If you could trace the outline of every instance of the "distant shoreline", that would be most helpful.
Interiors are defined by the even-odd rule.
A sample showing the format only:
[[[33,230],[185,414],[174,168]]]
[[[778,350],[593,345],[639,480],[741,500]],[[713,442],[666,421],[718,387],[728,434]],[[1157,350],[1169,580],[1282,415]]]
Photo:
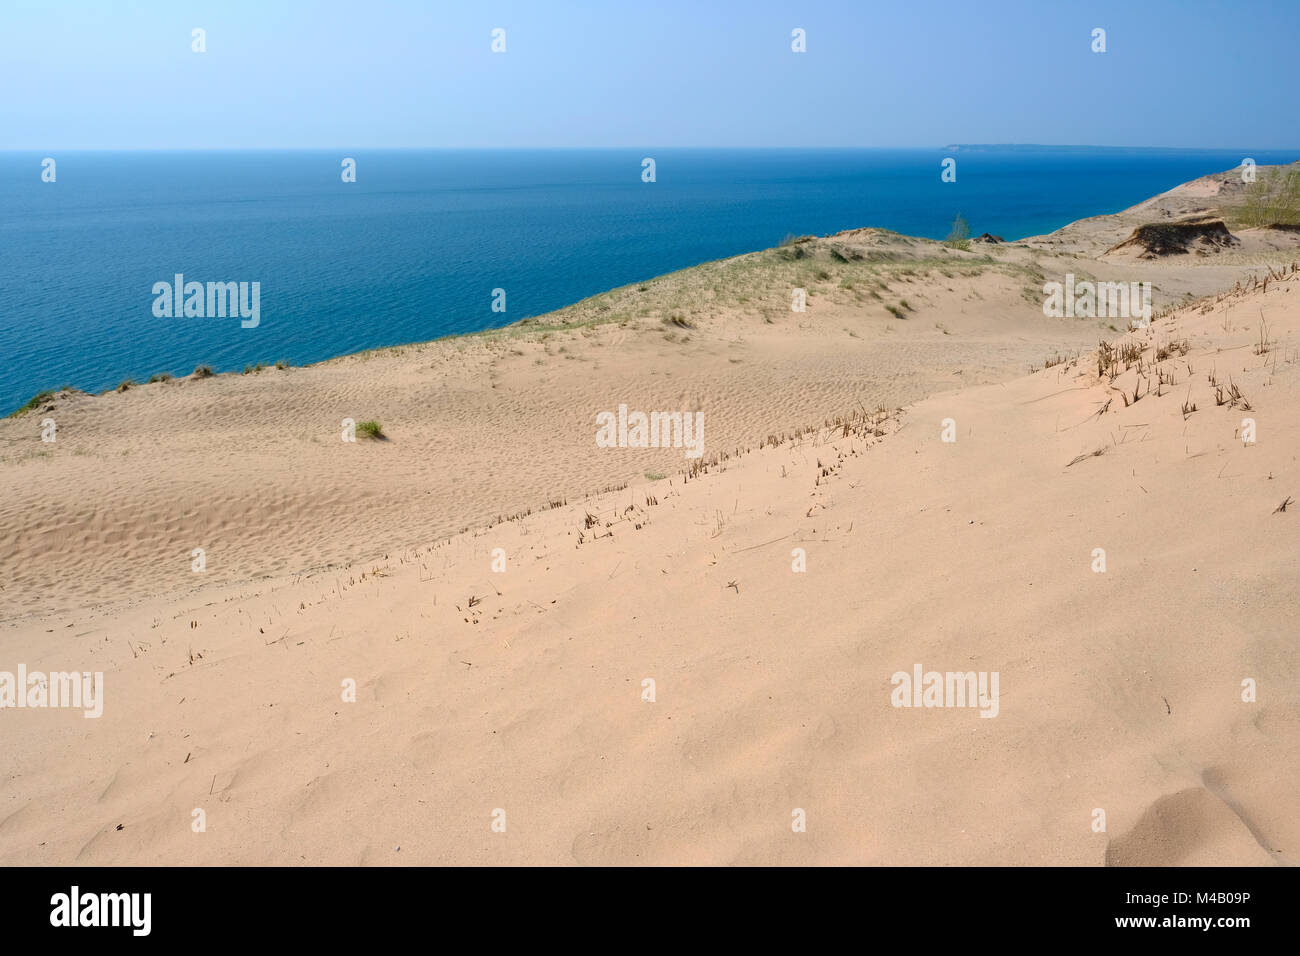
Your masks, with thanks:
[[[1300,146],[1205,147],[1201,146],[1160,146],[949,143],[941,145],[809,145],[805,146],[721,145],[710,146],[580,145],[567,146],[493,145],[444,146],[434,145],[394,145],[360,146],[349,144],[326,146],[259,146],[237,147],[214,146],[198,147],[150,146],[112,147],[90,146],[0,146],[0,156],[66,153],[89,154],[178,153],[329,153],[444,152],[506,153],[529,152],[620,152],[624,151],[715,152],[822,152],[834,151],[927,152],[959,149],[968,151],[1039,152],[1124,152],[1195,153],[1239,151],[1246,155],[1256,152],[1300,154]]]

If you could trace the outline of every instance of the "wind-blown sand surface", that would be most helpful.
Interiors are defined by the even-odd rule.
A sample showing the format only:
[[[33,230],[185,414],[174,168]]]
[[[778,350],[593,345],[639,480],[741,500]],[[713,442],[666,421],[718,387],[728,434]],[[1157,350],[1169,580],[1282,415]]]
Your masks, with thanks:
[[[162,383],[98,397],[71,395],[3,424],[0,669],[104,671],[105,713],[6,709],[0,771],[0,863],[612,863],[1151,864],[1299,863],[1300,690],[1294,621],[1300,602],[1299,504],[1277,509],[1300,490],[1300,273],[1277,278],[1295,245],[1146,261],[1109,261],[1113,225],[1084,242],[1088,221],[1067,228],[1069,255],[1043,251],[1048,237],[963,251],[876,230],[859,230],[686,270],[498,333],[362,355],[307,368]],[[1114,320],[1043,318],[1041,284],[1067,273],[1154,281],[1161,314],[1148,329],[1122,335]],[[596,448],[595,415],[623,403],[641,409],[704,412],[705,466],[688,479],[683,451]],[[1001,699],[993,720],[970,708],[893,708],[891,675],[925,670],[999,672]],[[382,420],[389,441],[340,442],[341,418]],[[1142,350],[1099,371],[1098,340]],[[791,287],[810,289],[807,313],[790,312]],[[59,422],[57,443],[40,444],[40,419]],[[203,577],[189,571],[196,547],[208,554]],[[807,833],[791,832],[793,810],[806,811]]]

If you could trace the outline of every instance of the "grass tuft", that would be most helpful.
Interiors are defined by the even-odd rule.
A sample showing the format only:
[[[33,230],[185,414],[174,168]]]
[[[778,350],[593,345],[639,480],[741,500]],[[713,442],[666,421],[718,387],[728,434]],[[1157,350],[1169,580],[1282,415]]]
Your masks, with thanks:
[[[58,392],[65,391],[73,391],[72,387],[65,385],[63,388],[38,392],[22,406],[10,413],[7,417],[12,418],[17,418],[41,406],[54,397]]]

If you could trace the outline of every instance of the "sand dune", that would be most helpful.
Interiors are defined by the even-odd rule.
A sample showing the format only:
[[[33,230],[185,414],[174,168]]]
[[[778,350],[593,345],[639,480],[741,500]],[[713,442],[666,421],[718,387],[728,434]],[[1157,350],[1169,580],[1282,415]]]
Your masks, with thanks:
[[[72,395],[1,425],[0,518],[11,544],[0,557],[0,619],[193,588],[190,552],[206,549],[208,584],[249,580],[350,561],[428,542],[511,515],[682,468],[681,451],[611,455],[595,446],[595,416],[626,401],[632,409],[705,410],[709,451],[730,451],[861,406],[901,406],[937,391],[1014,377],[1054,350],[1093,346],[1105,324],[1043,318],[1039,279],[1022,250],[985,256],[870,230],[800,245],[798,260],[769,250],[614,292],[561,313],[495,333],[352,356],[310,367],[155,383],[97,397]],[[389,441],[346,444],[340,440],[343,419],[381,421]],[[54,445],[40,442],[40,423],[50,416],[59,426]],[[809,291],[807,312],[791,311],[794,287]],[[838,263],[831,250],[864,259]]]
[[[0,669],[104,671],[104,713],[9,710],[0,779],[0,863],[611,864],[1296,864],[1300,714],[1294,620],[1300,598],[1299,481],[1300,277],[1292,268],[1182,306],[1186,293],[1268,274],[1271,260],[1163,268],[1152,326],[1126,335],[1109,320],[1044,318],[1042,277],[1104,267],[1117,280],[1147,264],[1098,265],[1104,240],[1059,256],[1025,242],[959,251],[870,229],[709,265],[619,291],[503,333],[340,359],[309,368],[159,384],[99,397],[66,396],[5,425]],[[706,454],[694,467],[679,450],[596,448],[594,416],[618,406],[704,411]],[[998,673],[996,717],[972,707],[894,707],[895,674],[923,671]],[[340,442],[341,418],[380,418],[390,441]],[[53,449],[30,437],[46,414],[60,423]],[[805,281],[808,312],[791,313],[789,290]],[[206,548],[208,571],[191,574],[191,548]]]

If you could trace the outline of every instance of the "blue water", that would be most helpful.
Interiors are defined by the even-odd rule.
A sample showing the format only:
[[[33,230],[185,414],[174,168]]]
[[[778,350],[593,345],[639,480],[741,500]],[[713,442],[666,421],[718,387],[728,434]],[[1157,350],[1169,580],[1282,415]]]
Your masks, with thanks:
[[[1260,163],[1292,162],[1296,155],[1264,151],[986,149],[971,150],[722,150],[82,152],[56,154],[57,182],[41,182],[41,153],[0,153],[0,413],[14,408],[41,389],[69,384],[93,392],[163,371],[183,376],[202,363],[222,372],[283,359],[295,366],[359,350],[489,328],[546,312],[605,290],[706,261],[774,245],[790,234],[823,234],[866,225],[942,239],[959,211],[976,234],[988,231],[1010,239],[1047,232],[1081,217],[1116,211],[1189,179],[1236,166],[1246,154]],[[155,318],[153,286],[179,272],[188,280],[261,282],[261,320],[256,329],[243,329],[238,318]],[[948,154],[958,157],[957,183],[940,182],[940,160]],[[341,183],[340,160],[346,154],[357,159],[357,183]],[[657,182],[641,182],[641,159],[655,157]],[[491,311],[494,288],[506,289],[506,313]]]

